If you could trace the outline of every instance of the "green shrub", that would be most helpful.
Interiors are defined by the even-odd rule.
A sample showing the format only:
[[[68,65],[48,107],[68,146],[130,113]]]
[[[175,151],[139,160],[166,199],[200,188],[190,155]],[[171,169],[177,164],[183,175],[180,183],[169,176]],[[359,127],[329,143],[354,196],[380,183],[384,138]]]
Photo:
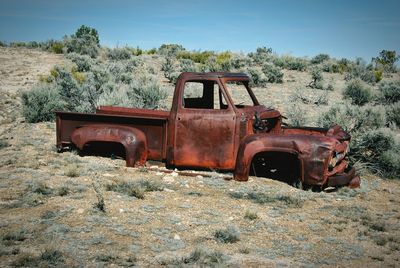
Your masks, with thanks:
[[[124,48],[114,48],[109,50],[107,54],[107,57],[111,60],[116,60],[114,61],[123,60],[127,60],[131,58],[132,56],[132,52],[126,47],[122,47]]]
[[[323,83],[322,85],[323,78],[321,70],[317,68],[313,68],[311,72],[312,80],[309,84],[310,87],[313,88],[322,89],[323,87]]]
[[[66,57],[71,60],[71,61],[77,65],[77,71],[82,72],[84,72],[89,71],[94,63],[94,62],[91,57],[90,57],[86,55],[82,55],[75,53],[68,53]]]
[[[266,78],[265,78],[267,82],[272,83],[282,83],[283,81],[283,75],[284,75],[280,68],[268,63],[267,63],[263,65],[262,70]]]
[[[307,67],[307,60],[301,58],[297,58],[292,56],[286,55],[282,55],[284,56],[276,57],[273,59],[273,63],[278,66],[285,69],[292,70],[305,71]]]
[[[240,233],[236,226],[229,226],[225,229],[223,229],[215,231],[214,236],[217,241],[224,243],[234,243],[240,240]]]
[[[250,78],[250,84],[253,86],[264,86],[268,81],[266,75],[257,67],[251,67],[247,68],[246,72]]]
[[[373,60],[376,64],[377,69],[378,68],[382,67],[384,71],[388,73],[392,73],[396,72],[396,68],[395,64],[399,59],[400,57],[396,55],[396,51],[384,50],[382,50],[377,58],[373,58]]]
[[[311,59],[311,63],[314,64],[319,64],[323,62],[328,61],[330,58],[331,57],[327,54],[319,54],[317,55]]]
[[[255,61],[253,62],[255,62],[261,65],[267,62],[271,61],[272,57],[272,48],[262,47],[258,47],[254,53],[252,52],[248,54],[249,57]]]
[[[351,99],[352,103],[358,105],[363,105],[371,101],[373,96],[372,93],[371,88],[358,79],[354,79],[349,82],[344,90],[343,94],[345,98],[347,98]]]
[[[352,142],[352,148],[351,155],[365,163],[368,163],[371,168],[387,176],[394,177],[400,175],[400,145],[399,141],[396,137],[396,134],[388,129],[378,129],[364,132],[354,138]]]
[[[6,47],[9,45],[4,41],[0,41],[0,47]]]
[[[63,52],[64,45],[63,42],[57,41],[55,41],[51,46],[49,50],[54,53],[58,54],[62,54]]]
[[[150,75],[138,75],[135,79],[129,86],[128,96],[134,98],[138,98],[144,103],[142,108],[146,108],[153,109],[159,108],[162,106],[161,101],[167,98],[167,93],[164,89],[160,84],[156,76]]]
[[[197,63],[204,64],[206,64],[207,60],[212,56],[215,56],[215,52],[211,51],[191,51],[181,50],[176,53],[176,58],[179,59],[189,59]]]
[[[239,70],[243,69],[252,65],[252,61],[251,58],[245,55],[239,54],[233,54],[231,57],[230,62],[230,66],[231,64],[232,68]]]
[[[289,106],[288,111],[287,109],[286,115],[291,126],[296,126],[296,127],[300,126],[304,126],[307,124],[308,120],[306,111],[303,108],[296,104]]]
[[[28,122],[32,123],[46,121],[53,121],[55,118],[55,110],[63,110],[67,105],[65,101],[63,101],[59,93],[55,88],[50,85],[46,84],[40,84],[31,90],[31,91],[23,93],[22,97],[23,111],[23,115]]]
[[[99,52],[99,37],[96,29],[92,28],[82,25],[74,34],[69,37],[64,37],[64,43],[67,53],[75,52],[79,54],[88,55],[93,58],[97,56]]]
[[[178,53],[182,51],[185,51],[185,48],[182,47],[182,45],[176,44],[162,44],[159,48],[157,52],[158,54],[166,56],[177,56]]]
[[[382,103],[386,104],[390,104],[395,103],[400,101],[400,82],[396,82],[390,81],[392,82],[383,82],[379,84],[379,89],[382,95],[381,100]]]
[[[176,60],[172,57],[169,57],[167,56],[162,64],[161,68],[161,72],[162,70],[164,74],[164,77],[168,79],[170,82],[175,83],[178,76],[175,74],[179,71],[178,70],[175,66],[174,61]]]
[[[318,124],[324,127],[328,128],[332,126],[337,124],[343,127],[346,131],[351,132],[356,132],[362,130],[368,130],[375,129],[386,126],[386,118],[385,109],[380,106],[375,106],[377,107],[367,105],[363,107],[348,105],[337,105],[332,107],[320,116],[318,120]]]
[[[387,121],[389,126],[394,125],[398,128],[400,127],[400,101],[388,106],[386,106],[386,113]]]
[[[180,71],[183,72],[196,72],[196,67],[194,61],[193,61],[189,59],[181,59],[180,62]]]

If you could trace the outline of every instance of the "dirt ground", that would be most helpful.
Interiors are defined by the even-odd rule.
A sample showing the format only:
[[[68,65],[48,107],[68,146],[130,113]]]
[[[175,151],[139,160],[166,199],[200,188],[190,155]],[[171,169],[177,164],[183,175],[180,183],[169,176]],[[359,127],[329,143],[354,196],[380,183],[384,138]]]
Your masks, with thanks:
[[[363,175],[361,187],[355,190],[344,188],[331,193],[303,191],[277,181],[253,177],[247,182],[227,181],[217,173],[207,172],[195,177],[164,173],[149,164],[148,168],[126,168],[124,159],[90,156],[80,156],[73,152],[57,153],[55,147],[55,123],[28,124],[21,115],[20,94],[38,81],[40,75],[46,75],[54,64],[63,64],[63,57],[34,50],[0,48],[0,122],[0,266],[82,267],[111,267],[128,266],[151,267],[165,266],[220,267],[398,267],[400,262],[400,180],[381,179],[371,174]],[[290,95],[309,78],[307,74],[286,71],[284,83],[254,90],[261,95],[261,102],[270,104],[284,111]],[[340,91],[344,83],[340,75],[328,75],[336,89],[331,94],[334,103],[340,102]],[[315,119],[321,110],[315,106],[308,106]]]

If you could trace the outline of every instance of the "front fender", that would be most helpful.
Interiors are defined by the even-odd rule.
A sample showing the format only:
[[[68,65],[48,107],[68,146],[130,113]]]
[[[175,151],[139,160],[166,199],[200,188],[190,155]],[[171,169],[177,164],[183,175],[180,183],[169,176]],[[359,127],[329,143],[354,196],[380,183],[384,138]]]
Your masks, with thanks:
[[[73,131],[71,135],[71,140],[81,151],[86,143],[99,141],[110,142],[118,142],[124,146],[126,154],[126,166],[131,167],[138,165],[144,165],[147,159],[148,151],[146,135],[140,130],[132,127],[113,125],[94,124],[92,125],[83,125]]]
[[[244,181],[248,180],[251,164],[252,161],[255,155],[261,152],[284,152],[297,155],[300,163],[300,178],[303,183],[311,185],[323,185],[327,178],[325,171],[327,167],[329,158],[336,143],[333,139],[323,136],[298,135],[266,134],[254,134],[243,139],[238,150],[236,165],[234,175],[235,180]]]

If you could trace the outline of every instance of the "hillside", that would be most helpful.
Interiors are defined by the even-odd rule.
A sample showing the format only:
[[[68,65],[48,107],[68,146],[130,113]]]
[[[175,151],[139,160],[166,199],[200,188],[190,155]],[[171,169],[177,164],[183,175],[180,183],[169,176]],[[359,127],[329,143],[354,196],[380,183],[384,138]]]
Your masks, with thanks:
[[[345,188],[330,193],[299,190],[278,181],[253,177],[247,182],[225,181],[218,173],[208,172],[196,177],[182,176],[177,173],[167,174],[150,166],[141,169],[125,168],[125,160],[91,156],[81,157],[73,152],[57,153],[55,147],[55,122],[27,123],[22,114],[21,93],[29,90],[56,65],[70,66],[71,62],[60,55],[29,49],[0,47],[0,91],[2,97],[0,101],[0,263],[1,267],[20,266],[68,267],[95,266],[196,266],[265,267],[286,266],[305,267],[324,266],[328,267],[347,266],[359,267],[372,266],[396,267],[400,261],[400,181],[381,178],[369,173],[363,174],[361,188],[353,190]],[[307,115],[308,125],[317,125],[317,117],[331,107],[343,103],[342,94],[345,84],[343,75],[338,73],[324,73],[324,82],[333,85],[333,91],[323,91],[327,96],[327,104],[314,103],[314,98],[322,92],[305,86],[311,81],[310,73],[284,69],[283,82],[254,88],[261,103],[273,106],[286,115],[292,107],[300,107]],[[143,55],[144,69],[152,67],[169,94],[164,108],[169,108],[173,86],[161,74],[162,59],[156,55]],[[132,197],[132,191],[142,198]],[[311,99],[310,103],[298,100]]]

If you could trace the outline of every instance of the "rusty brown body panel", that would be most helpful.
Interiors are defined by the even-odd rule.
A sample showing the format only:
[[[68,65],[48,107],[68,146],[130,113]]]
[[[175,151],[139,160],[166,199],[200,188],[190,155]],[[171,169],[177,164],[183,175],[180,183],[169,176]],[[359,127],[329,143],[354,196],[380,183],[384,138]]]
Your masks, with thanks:
[[[62,149],[73,144],[82,149],[89,141],[108,141],[121,143],[127,151],[127,165],[142,164],[148,159],[163,161],[169,166],[202,168],[233,171],[235,180],[247,180],[250,173],[257,173],[261,169],[254,169],[255,161],[270,161],[274,166],[264,165],[268,172],[273,172],[275,166],[285,172],[281,174],[294,174],[305,185],[324,187],[348,185],[352,187],[359,187],[360,181],[353,168],[349,166],[345,158],[349,147],[350,135],[339,126],[335,126],[329,129],[304,127],[295,128],[281,127],[282,117],[278,111],[259,104],[249,85],[249,78],[246,74],[216,73],[182,73],[177,80],[171,112],[109,106],[102,106],[97,109],[95,114],[86,114],[63,112],[57,112],[57,146]],[[247,92],[252,105],[235,102],[229,91],[237,90],[239,84]],[[185,88],[189,82],[201,87],[195,97],[185,95]],[[127,140],[131,141],[133,137],[141,142],[127,144]],[[233,85],[228,89],[228,84]]]
[[[144,165],[148,157],[147,138],[143,132],[136,128],[124,126],[115,126],[107,124],[93,124],[89,125],[84,125],[77,128],[71,133],[71,140],[81,151],[85,145],[90,142],[104,141],[107,142],[116,142],[120,143],[124,146],[126,153],[126,165],[132,167],[136,165]]]
[[[142,118],[134,116],[109,114],[88,114],[65,112],[57,112],[56,115],[57,139],[57,147],[62,148],[69,147],[73,144],[71,140],[71,135],[74,130],[82,126],[101,124],[111,126],[124,126],[137,128],[143,132],[147,138],[148,150],[148,155],[149,159],[158,160],[160,161],[166,158],[166,136],[168,121],[164,118]]]

